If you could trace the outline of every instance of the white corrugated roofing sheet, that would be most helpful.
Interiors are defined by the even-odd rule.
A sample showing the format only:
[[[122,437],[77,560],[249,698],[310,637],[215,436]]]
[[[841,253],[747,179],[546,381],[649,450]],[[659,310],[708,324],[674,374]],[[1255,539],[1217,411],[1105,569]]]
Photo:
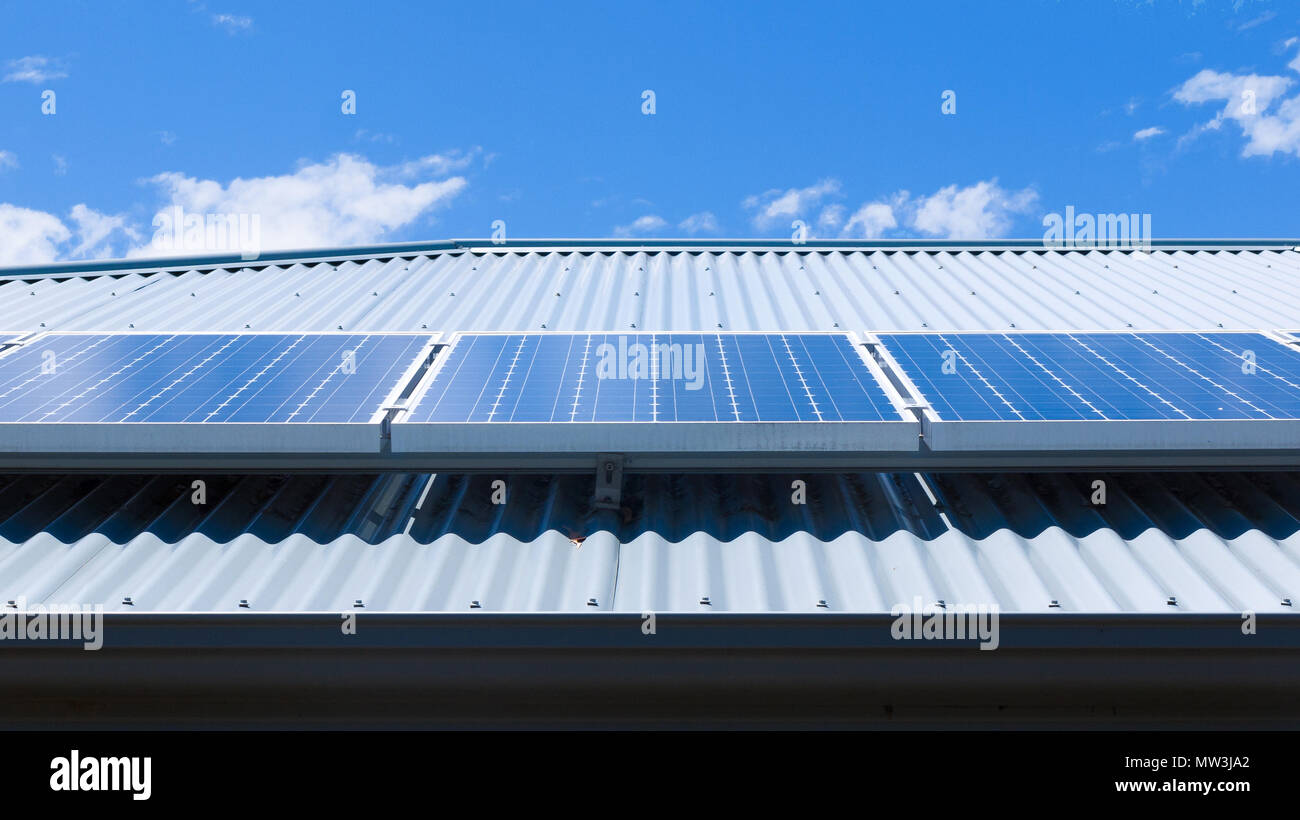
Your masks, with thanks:
[[[807,476],[807,505],[790,504],[791,476],[630,476],[620,513],[591,509],[592,479],[580,476],[515,476],[508,479],[507,505],[491,503],[493,475],[209,476],[209,506],[193,505],[188,477],[8,476],[0,484],[0,602],[103,603],[108,611],[353,611],[440,612],[887,612],[896,604],[995,604],[1005,612],[1293,612],[1300,597],[1300,476],[1294,473],[1124,473],[1101,476],[1109,485],[1106,507],[1089,504],[1094,476],[1059,474],[870,474]]]
[[[587,330],[888,331],[920,330],[1231,329],[1290,328],[1300,324],[1300,252],[1283,247],[1226,250],[1078,251],[960,249],[906,250],[878,249],[636,249],[598,246],[494,249],[484,248],[317,261],[310,259],[132,272],[130,265],[105,275],[76,276],[63,269],[58,279],[0,281],[0,326],[21,329],[227,331],[413,330],[466,331]]]

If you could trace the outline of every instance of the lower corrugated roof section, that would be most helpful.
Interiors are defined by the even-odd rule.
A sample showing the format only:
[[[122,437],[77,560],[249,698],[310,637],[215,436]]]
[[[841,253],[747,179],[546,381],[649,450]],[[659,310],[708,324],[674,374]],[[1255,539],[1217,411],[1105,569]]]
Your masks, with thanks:
[[[996,474],[627,475],[620,511],[595,510],[589,475],[204,475],[206,504],[194,504],[194,476],[17,475],[0,477],[0,598],[6,606],[103,603],[107,611],[168,612],[270,611],[517,612],[801,612],[885,612],[896,604],[995,604],[1006,612],[1292,612],[1300,591],[1300,472],[1154,473]],[[1092,504],[1096,481],[1105,482],[1105,505]],[[795,503],[796,481],[804,482],[805,503]]]

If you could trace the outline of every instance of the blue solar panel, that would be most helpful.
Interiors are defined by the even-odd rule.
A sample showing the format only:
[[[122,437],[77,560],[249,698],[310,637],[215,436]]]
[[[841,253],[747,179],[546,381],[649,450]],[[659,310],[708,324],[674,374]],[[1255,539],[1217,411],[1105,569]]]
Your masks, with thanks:
[[[880,334],[879,338],[942,421],[1075,420],[1300,419],[1300,351],[1259,333],[1070,333],[926,334]]]
[[[51,333],[0,358],[0,422],[48,422],[333,423],[368,422],[432,336],[389,334],[163,334],[91,335]]]
[[[5,345],[16,341],[26,335],[26,332],[10,332],[0,331],[0,345]]]
[[[452,347],[426,391],[404,422],[570,422],[897,421],[901,418],[847,336],[840,334],[464,334]]]

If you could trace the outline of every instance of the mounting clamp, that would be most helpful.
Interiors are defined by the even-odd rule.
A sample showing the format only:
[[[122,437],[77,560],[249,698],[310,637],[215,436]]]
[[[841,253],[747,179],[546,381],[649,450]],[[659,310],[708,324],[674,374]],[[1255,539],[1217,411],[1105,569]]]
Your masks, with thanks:
[[[600,510],[619,510],[621,506],[621,496],[623,465],[623,456],[616,454],[602,454],[597,458],[594,496],[592,502],[594,508]]]

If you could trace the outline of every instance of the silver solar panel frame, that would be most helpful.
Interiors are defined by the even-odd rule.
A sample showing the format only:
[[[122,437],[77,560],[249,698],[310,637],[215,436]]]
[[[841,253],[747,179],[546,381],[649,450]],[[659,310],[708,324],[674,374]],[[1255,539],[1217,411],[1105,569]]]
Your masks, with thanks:
[[[440,459],[460,459],[468,455],[515,456],[520,464],[534,465],[608,453],[626,454],[642,467],[684,467],[742,453],[747,464],[768,463],[795,466],[835,455],[891,453],[915,454],[921,428],[874,362],[865,356],[856,334],[845,331],[795,331],[785,332],[685,330],[661,331],[464,331],[451,335],[439,360],[425,373],[406,410],[395,416],[390,428],[393,454],[417,454],[436,462]],[[846,338],[898,416],[898,420],[870,421],[655,421],[493,422],[409,421],[409,417],[425,396],[457,343],[466,336],[667,336],[671,335],[730,336],[781,336],[822,335]]]
[[[23,343],[27,347],[45,338],[60,336],[251,336],[396,336],[427,337],[427,341],[385,397],[379,408],[363,422],[0,422],[0,451],[12,465],[14,456],[30,456],[37,465],[41,454],[79,455],[91,458],[103,456],[108,467],[113,456],[229,454],[379,454],[382,450],[384,429],[397,399],[438,344],[442,333],[426,331],[413,332],[355,331],[291,332],[278,331],[208,332],[135,330],[123,331],[46,331]],[[0,353],[0,362],[6,354],[15,346]]]
[[[1300,419],[1036,420],[944,420],[924,402],[924,395],[876,334],[865,333],[869,344],[878,345],[891,367],[915,397],[922,400],[921,419],[923,441],[931,451],[961,453],[996,452],[1046,453],[1059,452],[1121,452],[1144,451],[1171,452],[1279,451],[1300,453]],[[1016,336],[1081,334],[1100,335],[1164,334],[1186,335],[1203,333],[1262,336],[1284,344],[1297,343],[1278,331],[1210,329],[1175,331],[1164,329],[1087,330],[1043,331],[1039,330],[921,331],[881,331],[884,336],[915,335],[1009,335]]]

